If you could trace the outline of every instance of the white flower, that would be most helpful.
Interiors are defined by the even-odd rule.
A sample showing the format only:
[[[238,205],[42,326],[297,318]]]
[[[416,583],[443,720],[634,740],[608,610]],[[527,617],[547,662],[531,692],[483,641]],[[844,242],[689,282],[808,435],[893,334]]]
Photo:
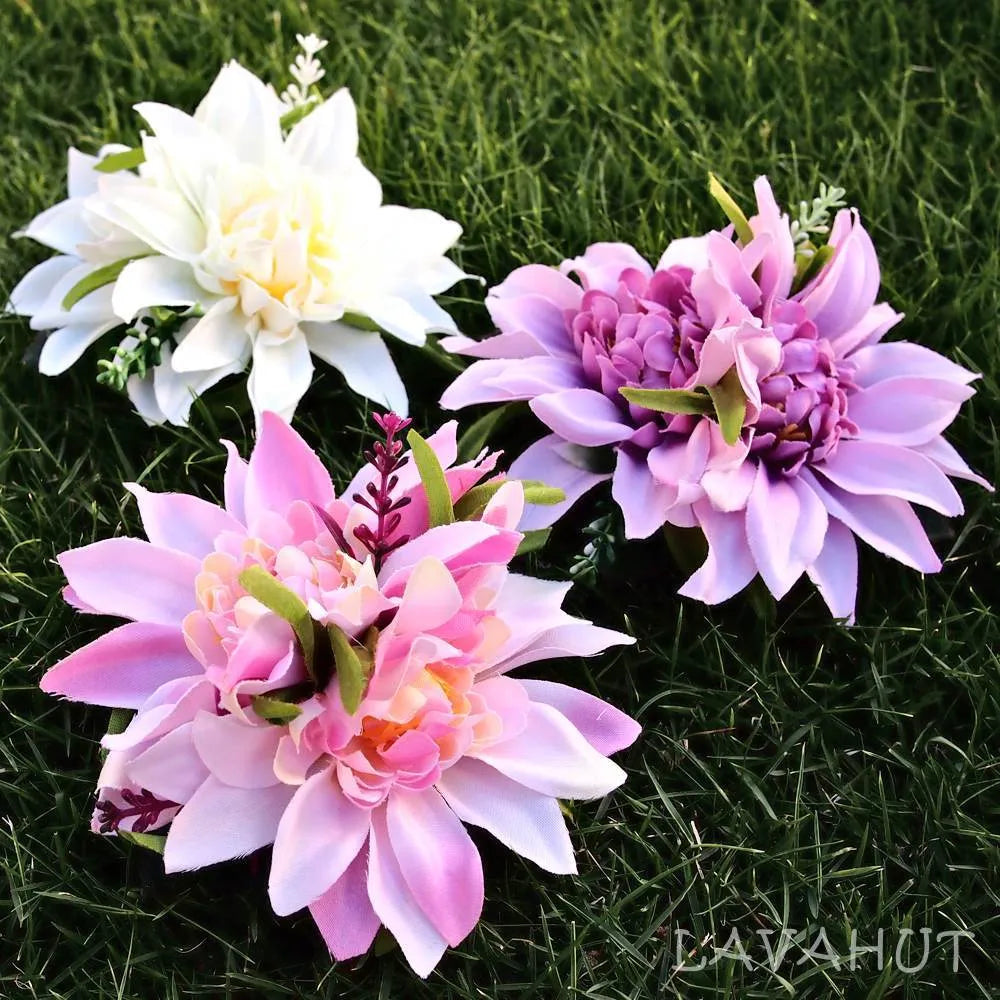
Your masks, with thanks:
[[[130,262],[118,276],[110,300],[116,315],[127,322],[151,306],[200,306],[205,315],[190,327],[168,361],[175,373],[229,372],[253,362],[248,389],[256,414],[270,409],[290,418],[312,378],[311,352],[340,370],[353,390],[399,412],[406,412],[406,393],[380,335],[343,321],[360,315],[401,340],[421,346],[430,330],[454,331],[452,319],[431,299],[465,275],[443,255],[462,233],[459,226],[430,211],[382,205],[380,183],[358,160],[356,110],[346,89],[334,94],[283,136],[280,121],[285,110],[276,93],[237,63],[224,67],[193,117],[161,103],[136,106],[154,133],[143,140],[145,159],[137,175],[122,173],[102,177],[97,193],[86,199],[86,210],[152,249],[152,254]]]
[[[34,267],[13,289],[8,307],[10,312],[30,317],[31,329],[50,331],[39,355],[39,370],[50,377],[63,373],[100,337],[125,324],[112,308],[113,284],[105,284],[83,296],[67,309],[62,305],[68,293],[96,271],[110,264],[151,253],[151,248],[129,232],[88,210],[88,198],[96,192],[103,175],[93,169],[102,158],[128,149],[120,145],[106,145],[95,158],[70,148],[68,155],[68,198],[36,216],[21,234],[61,253]],[[194,398],[226,375],[242,370],[243,365],[214,368],[208,371],[175,372],[170,365],[171,346],[165,345],[161,355],[163,365],[143,377],[132,375],[125,386],[138,412],[149,423],[185,424]],[[119,345],[128,352],[138,344],[137,337],[126,335]],[[177,336],[178,343],[185,337],[189,324]]]
[[[32,269],[12,291],[8,307],[10,312],[29,317],[32,330],[53,330],[44,343],[39,360],[39,370],[45,375],[58,375],[72,365],[93,342],[122,323],[111,308],[111,286],[100,287],[81,298],[68,309],[62,305],[67,293],[98,269],[123,258],[149,252],[147,247],[133,235],[109,224],[86,209],[86,199],[97,190],[99,175],[92,169],[99,159],[70,148],[68,155],[68,198],[39,214],[21,234],[59,252]],[[101,150],[101,156],[126,148],[109,146]]]

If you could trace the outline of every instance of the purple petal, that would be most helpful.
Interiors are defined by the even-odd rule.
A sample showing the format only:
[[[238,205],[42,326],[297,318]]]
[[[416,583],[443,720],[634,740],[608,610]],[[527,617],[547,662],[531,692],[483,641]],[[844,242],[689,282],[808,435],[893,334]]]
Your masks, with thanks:
[[[642,258],[634,248],[626,244],[605,242],[591,245],[582,256],[562,262],[559,270],[564,274],[575,272],[580,278],[586,290],[597,289],[610,293],[617,291],[621,273],[628,269],[636,269],[648,278],[652,276],[653,271],[648,262]]]
[[[465,822],[485,829],[511,850],[555,874],[575,874],[577,869],[567,828],[557,800],[551,796],[536,792],[508,778],[481,761],[470,758],[464,758],[443,773],[437,787],[457,816]]]
[[[857,544],[853,535],[847,527],[835,518],[830,518],[823,548],[817,558],[807,570],[808,575],[819,591],[834,617],[846,619],[849,624],[853,623],[858,579],[858,561]]]
[[[361,850],[338,881],[323,894],[309,905],[310,912],[331,953],[336,960],[343,961],[365,953],[370,947],[381,923],[370,903],[367,890],[368,850]]]
[[[387,800],[386,820],[393,851],[403,877],[416,901],[438,931],[450,945],[456,946],[472,931],[479,919],[484,901],[483,869],[479,853],[459,819],[433,787],[419,793],[396,787]]]
[[[553,431],[571,443],[587,446],[596,446],[624,441],[631,436],[635,429],[622,422],[622,415],[615,403],[602,394],[593,390],[581,388],[573,388],[538,396],[530,402],[531,410]]]
[[[555,268],[537,264],[530,264],[515,269],[501,284],[490,290],[489,296],[502,299],[511,299],[526,295],[540,296],[550,301],[562,310],[578,310],[583,294],[579,286]]]
[[[850,362],[856,367],[852,380],[861,390],[890,379],[907,377],[940,380],[966,385],[980,376],[956,364],[940,354],[917,344],[906,342],[891,342],[864,347],[851,355]]]
[[[813,467],[813,471],[850,493],[861,495],[889,495],[926,506],[948,516],[958,516],[964,509],[960,497],[943,472],[928,458],[911,449],[861,440],[845,440],[840,442],[835,454]]]
[[[904,314],[898,313],[886,303],[879,303],[870,308],[855,325],[838,336],[831,339],[831,343],[838,357],[850,356],[851,352],[879,342],[885,334],[904,318]]]
[[[924,444],[941,433],[955,418],[962,403],[974,394],[972,387],[936,379],[902,377],[880,382],[849,397],[848,416],[860,428],[860,436],[871,441],[889,444],[909,446]]]
[[[178,678],[200,676],[203,670],[188,650],[182,633],[177,625],[156,625],[144,623],[130,623],[115,629],[73,653],[48,670],[39,684],[45,693],[61,695],[72,700],[110,707],[138,708],[163,684]]]
[[[541,529],[555,523],[582,495],[599,484],[611,478],[610,474],[591,472],[567,460],[564,456],[567,445],[558,435],[553,434],[542,438],[527,449],[512,464],[509,471],[509,478],[544,482],[548,485],[563,490],[566,499],[556,505],[527,505],[519,526],[522,531]]]
[[[214,550],[214,540],[223,531],[242,532],[243,526],[222,508],[193,496],[181,493],[154,493],[137,484],[126,482],[125,486],[136,498],[147,537],[152,544],[186,553],[200,559]]]
[[[527,679],[519,681],[532,701],[544,703],[556,709],[574,725],[595,750],[606,756],[632,745],[641,733],[641,727],[638,722],[601,699],[573,687],[549,681]]]
[[[930,459],[947,475],[954,478],[959,478],[974,482],[993,493],[993,487],[989,482],[972,471],[955,449],[944,439],[944,438],[939,436],[924,444],[913,449]]]
[[[335,768],[328,767],[315,774],[298,788],[281,817],[275,836],[269,884],[271,905],[277,915],[287,915],[313,903],[338,882],[358,856],[368,839],[370,827],[370,812],[352,803],[343,793],[335,776]]]
[[[277,784],[269,788],[249,790],[229,787],[210,775],[172,822],[165,846],[164,866],[167,873],[196,869],[248,854],[273,842],[281,816],[296,789],[292,786]]]
[[[676,487],[662,485],[655,480],[644,457],[639,457],[622,448],[618,452],[616,467],[612,482],[612,497],[621,509],[624,517],[625,537],[629,539],[646,538],[663,526],[667,511],[677,499]]]
[[[714,510],[708,501],[702,501],[694,505],[694,511],[710,548],[704,563],[679,590],[679,594],[711,604],[721,603],[740,591],[757,575],[757,568],[747,542],[746,516],[743,512],[729,513]]]
[[[536,357],[516,360],[489,360],[477,361],[459,375],[442,395],[440,406],[452,410],[475,404],[531,399],[542,394],[580,387],[582,383],[582,374],[579,361],[575,361],[544,357]]]
[[[567,312],[579,310],[581,293],[579,287],[563,277],[576,291],[576,304],[570,307],[562,307],[539,295],[523,295],[516,297],[506,297],[493,293],[486,298],[486,306],[496,326],[509,337],[527,334],[533,343],[538,345],[538,351],[530,352],[571,359],[576,357],[571,334],[567,322]],[[502,344],[504,338],[494,338]]]
[[[746,525],[748,543],[761,576],[771,592],[778,599],[784,596],[821,549],[827,526],[826,510],[806,486],[797,490],[789,480],[772,477],[763,463],[758,469],[756,480],[747,504]]]
[[[941,563],[934,551],[918,518],[908,503],[898,498],[885,496],[857,496],[847,492],[832,484],[821,483],[807,468],[799,474],[819,496],[830,515],[843,523],[871,546],[908,566],[926,573],[939,572]]]
[[[161,625],[179,625],[196,604],[194,582],[201,563],[187,554],[154,546],[148,542],[132,538],[112,538],[62,553],[57,559],[71,588],[80,601],[100,613]]]

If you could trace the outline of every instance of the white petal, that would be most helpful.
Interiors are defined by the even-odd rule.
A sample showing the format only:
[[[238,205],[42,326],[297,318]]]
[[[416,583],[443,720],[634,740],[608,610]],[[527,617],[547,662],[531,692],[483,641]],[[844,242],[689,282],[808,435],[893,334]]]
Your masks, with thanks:
[[[68,193],[71,198],[79,198],[88,196],[96,192],[100,175],[93,168],[99,161],[101,157],[89,155],[71,147],[68,151]]]
[[[359,330],[342,323],[324,324],[310,324],[305,330],[310,350],[317,356],[341,372],[350,388],[355,392],[384,406],[405,417],[408,409],[407,394],[389,352],[379,333]]]
[[[358,133],[356,108],[347,88],[342,88],[293,127],[286,141],[286,149],[298,162],[319,172],[326,173],[340,169],[349,164],[357,156],[358,144]]]
[[[201,372],[232,364],[245,355],[250,341],[247,331],[247,317],[239,310],[236,298],[225,298],[217,301],[192,327],[173,355],[172,365],[175,372]]]
[[[93,239],[95,235],[84,214],[84,201],[77,199],[67,199],[42,212],[32,220],[24,231],[24,235],[64,254],[75,254],[79,245]]]
[[[114,322],[94,325],[69,325],[53,332],[45,341],[39,359],[39,370],[43,375],[52,376],[61,374],[77,361],[87,348],[107,332],[119,324]]]
[[[112,295],[112,307],[115,313],[124,320],[130,320],[138,314],[140,310],[153,306],[190,306],[196,304],[205,294],[194,279],[191,266],[184,262],[161,256],[149,256],[132,262],[124,268],[115,283]]]
[[[15,287],[10,295],[9,306],[11,312],[21,315],[30,316],[47,308],[54,286],[70,272],[81,263],[77,257],[60,255],[46,260],[30,270]]]
[[[258,338],[253,350],[253,366],[248,383],[248,390],[255,414],[259,416],[266,411],[272,411],[290,421],[298,403],[309,387],[313,368],[305,335],[301,331],[297,331],[278,346],[266,344]]]

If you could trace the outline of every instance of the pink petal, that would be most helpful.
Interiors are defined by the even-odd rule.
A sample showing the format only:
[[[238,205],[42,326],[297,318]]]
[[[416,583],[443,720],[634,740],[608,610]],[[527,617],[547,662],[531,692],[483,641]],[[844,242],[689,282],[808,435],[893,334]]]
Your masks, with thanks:
[[[277,784],[268,788],[250,790],[230,787],[210,775],[184,806],[172,823],[165,846],[164,866],[167,873],[196,869],[246,855],[273,842],[282,815],[296,789],[292,786]]]
[[[278,782],[274,772],[273,764],[279,742],[285,731],[283,727],[269,724],[254,726],[241,721],[235,716],[203,712],[195,717],[193,725],[193,742],[200,757],[213,776],[225,785],[248,789],[266,788]]]
[[[269,895],[275,914],[287,915],[315,902],[340,880],[367,842],[370,826],[370,812],[356,806],[343,794],[332,767],[328,767],[309,778],[295,793],[282,817],[275,837],[269,885]]]
[[[452,410],[476,404],[532,399],[540,395],[581,386],[583,381],[579,362],[545,357],[529,358],[513,360],[482,360],[476,362],[459,374],[441,397],[440,405],[445,409]]]
[[[183,724],[192,721],[199,711],[212,711],[216,709],[217,694],[213,685],[202,677],[193,677],[169,681],[163,685],[141,706],[139,711],[122,733],[105,735],[101,741],[103,747],[110,750],[125,750],[166,734]]]
[[[519,681],[532,701],[544,703],[555,709],[568,719],[595,750],[606,756],[632,745],[641,733],[641,727],[638,722],[601,699],[573,687],[549,681],[527,679]]]
[[[633,435],[634,429],[623,422],[622,413],[608,397],[594,390],[578,388],[543,394],[531,400],[530,406],[535,415],[553,431],[571,443],[593,447],[622,441]]]
[[[71,654],[47,671],[39,685],[45,693],[61,695],[75,701],[112,707],[138,708],[164,683],[178,678],[201,676],[203,670],[188,651],[182,633],[176,625],[170,626],[130,623],[113,630]]]
[[[375,913],[397,940],[405,957],[415,972],[425,979],[438,963],[447,946],[447,942],[438,932],[418,904],[404,879],[392,848],[384,808],[372,812],[372,826],[369,844],[368,895]]]
[[[834,454],[813,467],[813,471],[850,493],[861,495],[889,495],[926,506],[948,516],[958,516],[964,509],[960,497],[943,472],[928,458],[911,449],[861,440],[845,440],[840,442]]]
[[[638,270],[648,278],[652,276],[652,269],[646,260],[642,258],[634,248],[626,244],[605,242],[594,244],[588,247],[583,256],[564,261],[559,268],[563,275],[574,271],[580,278],[585,289],[598,289],[608,292],[616,292],[622,271],[632,268]]]
[[[891,342],[867,346],[850,355],[850,361],[856,368],[851,380],[862,389],[893,378],[921,378],[948,381],[964,386],[980,377],[934,351],[919,345],[907,342]]]
[[[811,580],[815,584],[834,617],[846,619],[849,624],[853,623],[858,579],[858,561],[857,544],[851,531],[837,519],[831,517],[823,548],[817,558],[807,571]]]
[[[452,575],[441,561],[428,555],[416,565],[408,579],[402,600],[393,623],[395,630],[401,633],[428,631],[447,623],[461,608],[464,601]]]
[[[870,441],[905,446],[922,445],[938,435],[954,420],[962,403],[974,394],[972,387],[936,379],[903,377],[886,380],[849,396],[848,409],[849,418],[857,424],[860,430],[860,436]]]
[[[472,930],[480,918],[484,897],[483,872],[480,856],[460,820],[433,787],[419,793],[396,787],[387,800],[386,819],[392,849],[403,877],[413,896],[436,929],[450,945],[457,946]]]
[[[624,517],[625,537],[629,539],[647,538],[663,526],[667,511],[677,498],[676,487],[661,485],[655,480],[644,456],[640,457],[622,447],[618,452],[616,467],[612,481],[612,497],[621,509]]]
[[[606,795],[625,780],[625,772],[593,748],[580,733],[561,713],[547,705],[534,703],[529,707],[525,729],[515,737],[473,752],[480,759],[513,780],[536,791],[559,798],[591,799]]]
[[[213,551],[216,537],[223,531],[243,533],[243,526],[223,509],[196,497],[180,493],[154,493],[137,484],[125,483],[126,488],[136,497],[147,538],[154,545],[186,553],[200,559]]]
[[[439,526],[410,541],[388,556],[379,574],[380,584],[384,594],[391,596],[401,593],[412,567],[428,556],[440,559],[453,573],[470,566],[491,563],[507,564],[513,556],[522,537],[518,532],[505,531],[481,522],[458,522],[454,524]]]
[[[128,777],[137,787],[149,789],[157,796],[178,803],[187,802],[210,775],[195,749],[192,737],[193,722],[182,725],[160,738],[148,748],[134,758],[127,766]]]
[[[522,519],[525,507],[523,484],[515,480],[504,482],[487,504],[480,518],[484,522],[509,530],[516,530]]]
[[[137,538],[112,538],[62,553],[57,559],[78,599],[101,613],[155,624],[179,626],[183,619],[196,605],[194,581],[201,563],[189,555],[155,546]]]
[[[913,568],[926,573],[939,572],[941,563],[934,551],[918,518],[908,503],[895,497],[881,496],[871,497],[853,495],[831,484],[823,484],[808,470],[802,470],[801,476],[819,496],[831,516],[842,522],[852,531],[877,550]]]
[[[610,474],[591,472],[569,461],[564,454],[567,444],[557,435],[551,434],[534,443],[513,462],[509,471],[510,478],[539,481],[563,490],[567,498],[558,504],[542,506],[530,505],[526,508],[519,526],[523,531],[535,530],[547,527],[554,523],[585,493],[600,483],[612,478]]]
[[[555,874],[575,874],[577,870],[572,845],[557,798],[534,791],[507,777],[485,763],[466,757],[442,774],[437,786],[451,808],[462,821],[485,829],[511,850]]]
[[[331,953],[336,960],[343,961],[365,953],[370,947],[381,923],[370,903],[367,890],[368,850],[361,850],[335,884],[309,905],[310,912]]]
[[[250,459],[247,475],[245,497],[247,519],[250,524],[265,510],[283,514],[294,500],[301,500],[314,503],[324,508],[335,496],[329,474],[317,456],[301,437],[281,417],[267,411],[262,417],[259,437]]]
[[[224,476],[224,499],[226,510],[242,524],[246,524],[246,516],[244,502],[248,465],[239,454],[234,444],[229,441],[221,441],[227,452],[227,463]]]
[[[679,594],[711,604],[721,603],[740,591],[757,575],[757,568],[747,542],[746,515],[742,512],[729,513],[716,511],[707,500],[693,505],[699,525],[704,532],[709,548],[705,562],[679,590]]]
[[[636,639],[619,632],[594,625],[584,619],[570,619],[566,623],[550,629],[534,637],[515,651],[507,652],[507,646],[494,664],[480,675],[508,672],[531,662],[572,656],[581,657],[592,656],[614,645],[633,645]]]

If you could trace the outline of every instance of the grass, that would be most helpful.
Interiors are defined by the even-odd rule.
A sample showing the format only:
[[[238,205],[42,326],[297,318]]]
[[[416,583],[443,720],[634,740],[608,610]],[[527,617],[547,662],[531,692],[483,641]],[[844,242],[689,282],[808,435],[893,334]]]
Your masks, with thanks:
[[[743,598],[710,610],[674,596],[680,578],[656,543],[628,545],[596,581],[576,587],[573,609],[638,636],[634,651],[552,669],[639,716],[646,734],[622,759],[631,780],[608,801],[574,807],[580,878],[551,878],[482,837],[488,898],[481,925],[426,983],[416,981],[396,952],[333,967],[307,917],[274,919],[266,903],[266,859],[167,879],[154,856],[92,836],[87,830],[104,712],[47,700],[35,686],[44,668],[97,632],[60,603],[56,552],[137,526],[122,480],[218,495],[222,465],[219,435],[250,445],[245,419],[217,395],[198,408],[190,430],[146,430],[121,399],[93,382],[92,360],[51,381],[21,363],[32,336],[21,321],[0,323],[0,929],[0,996],[134,1000],[199,996],[254,998],[768,997],[958,1000],[1000,996],[1000,611],[996,607],[996,500],[970,487],[964,519],[928,522],[945,570],[928,579],[865,552],[857,628],[835,626],[805,585],[765,617]],[[656,256],[668,239],[719,223],[704,180],[711,168],[744,200],[756,174],[766,171],[786,204],[811,196],[820,180],[842,184],[863,213],[881,252],[885,297],[909,315],[900,332],[986,373],[951,437],[976,468],[997,479],[1000,265],[1000,70],[992,41],[1000,30],[998,0],[963,9],[942,0],[573,3],[569,0],[334,2],[183,0],[8,0],[0,9],[4,101],[0,102],[0,233],[10,233],[63,192],[64,148],[137,137],[130,105],[144,98],[193,107],[223,59],[234,57],[281,84],[298,29],[328,36],[328,84],[349,84],[360,108],[363,154],[394,201],[437,208],[465,225],[459,263],[494,283],[521,261],[556,262],[598,239],[625,239]],[[327,369],[307,396],[299,424],[342,478],[357,461],[366,413]],[[931,958],[918,974],[864,955],[852,967],[829,957],[883,936],[888,959],[902,931],[931,927]],[[448,378],[424,356],[397,349],[424,429],[440,420],[432,405]],[[536,569],[565,577],[593,509],[559,527]],[[747,952],[687,974],[674,970],[674,932],[685,928],[693,964],[738,932]],[[9,238],[0,243],[0,293],[43,254]],[[469,282],[450,303],[464,330],[486,332],[480,289]],[[797,931],[789,956],[772,972],[757,931]],[[957,971],[941,931],[974,933],[960,945]],[[515,450],[528,426],[508,426],[498,440]]]

